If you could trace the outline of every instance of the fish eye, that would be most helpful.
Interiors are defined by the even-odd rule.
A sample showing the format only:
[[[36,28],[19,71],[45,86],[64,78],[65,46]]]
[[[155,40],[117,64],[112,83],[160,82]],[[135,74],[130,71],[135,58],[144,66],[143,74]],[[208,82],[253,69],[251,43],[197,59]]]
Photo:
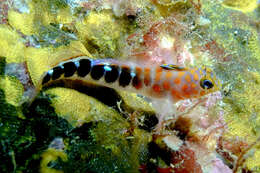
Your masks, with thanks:
[[[202,79],[200,82],[200,86],[204,89],[210,89],[214,86],[212,82],[210,80],[206,79]]]

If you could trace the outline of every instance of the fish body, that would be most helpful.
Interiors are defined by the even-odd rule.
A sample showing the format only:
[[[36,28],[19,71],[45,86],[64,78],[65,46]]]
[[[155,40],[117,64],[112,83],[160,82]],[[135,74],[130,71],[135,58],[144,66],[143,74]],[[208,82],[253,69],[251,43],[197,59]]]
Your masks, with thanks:
[[[65,61],[55,66],[43,75],[39,84],[39,88],[43,87],[48,84],[54,81],[63,79],[78,80],[88,83],[104,86],[115,89],[138,93],[152,98],[164,98],[169,99],[173,102],[176,102],[180,100],[199,97],[218,90],[220,85],[220,83],[212,71],[206,68],[197,68],[189,69],[170,64],[142,66],[135,63],[119,61],[112,59],[92,59],[86,56],[83,56]]]

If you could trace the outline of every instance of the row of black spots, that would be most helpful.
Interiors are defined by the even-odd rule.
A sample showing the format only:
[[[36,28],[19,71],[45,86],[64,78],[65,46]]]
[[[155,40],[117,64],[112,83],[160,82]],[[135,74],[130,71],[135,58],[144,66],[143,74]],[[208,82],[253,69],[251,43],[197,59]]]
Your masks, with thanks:
[[[77,62],[70,61],[63,64],[55,67],[47,72],[44,78],[43,79],[42,84],[44,84],[50,81],[51,80],[55,80],[59,79],[64,73],[64,77],[69,77],[73,76],[77,71],[78,76],[83,77],[84,77],[90,72],[91,68],[91,60],[87,59],[81,59]]]
[[[120,68],[119,66],[115,65],[111,65],[107,66],[104,66],[105,74],[105,80],[107,83],[111,83],[116,81],[119,77],[119,85],[123,87],[127,87],[131,83],[134,88],[139,89],[142,87],[142,82],[140,76],[142,72],[142,69],[138,67],[135,68],[135,70],[132,69],[128,66],[123,66]]]
[[[64,72],[64,68],[62,66],[59,66],[55,67],[47,72],[42,81],[42,84],[48,83],[51,79],[54,80],[55,80],[61,77],[61,76]]]
[[[94,65],[91,70],[91,75],[92,79],[97,80],[101,79],[104,75],[104,79],[106,83],[112,83],[117,81],[118,79],[120,87],[121,86],[124,87],[128,86],[131,82],[131,81],[134,76],[132,75],[132,71],[130,67],[126,66],[119,67],[118,65],[114,64],[104,65],[106,64],[96,64],[98,65]]]
[[[111,65],[99,64],[92,65],[92,64],[91,60],[87,59],[81,59],[78,64],[79,64],[77,71],[78,76],[83,77],[84,77],[90,73],[91,78],[95,80],[99,80],[104,76],[106,82],[109,83],[115,82],[118,78],[119,76],[120,70],[119,66],[115,65]]]
[[[94,80],[100,80],[104,75],[104,81],[108,83],[112,83],[118,80],[119,78],[119,85],[123,87],[128,86],[131,82],[133,78],[137,80],[137,76],[132,72],[131,68],[127,66],[119,67],[118,65],[112,64],[107,65],[105,64],[99,64],[91,65],[93,64],[91,60],[89,59],[80,59],[79,61],[75,62],[71,61],[55,67],[46,74],[42,82],[43,85],[51,80],[55,80],[59,79],[64,73],[64,77],[69,77],[73,76],[76,72],[79,77],[84,77],[88,75],[90,73],[91,78]],[[132,82],[133,86],[136,86],[136,83],[140,83],[135,80]]]
[[[96,64],[98,65],[94,65],[91,70],[91,75],[92,79],[96,80],[100,80],[104,75],[105,82],[109,83],[113,83],[114,82],[118,79],[120,71],[120,70],[119,66],[115,65],[114,65]]]

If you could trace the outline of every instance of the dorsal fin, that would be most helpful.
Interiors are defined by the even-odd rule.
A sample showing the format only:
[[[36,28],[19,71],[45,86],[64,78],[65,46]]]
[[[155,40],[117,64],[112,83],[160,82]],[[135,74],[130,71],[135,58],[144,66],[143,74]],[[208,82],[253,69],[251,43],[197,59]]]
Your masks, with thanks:
[[[173,64],[164,64],[160,65],[160,67],[166,70],[173,70],[182,71],[187,69],[184,67]]]

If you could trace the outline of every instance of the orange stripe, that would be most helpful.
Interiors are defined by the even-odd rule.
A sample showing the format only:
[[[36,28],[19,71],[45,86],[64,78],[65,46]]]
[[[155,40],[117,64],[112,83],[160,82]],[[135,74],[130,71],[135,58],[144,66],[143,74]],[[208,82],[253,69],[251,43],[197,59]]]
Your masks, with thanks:
[[[173,75],[172,72],[167,72],[166,75],[166,80],[170,80],[171,79]]]
[[[140,78],[140,77],[142,73],[142,68],[141,67],[137,67],[136,66],[135,71],[136,76],[134,77],[132,82],[134,87],[137,89],[143,88],[142,87],[142,82]]]
[[[121,68],[129,69],[131,68],[127,65],[121,65]]]
[[[139,76],[142,72],[142,68],[140,67],[136,67],[135,70],[136,70],[136,74],[139,74]]]
[[[164,81],[163,84],[163,88],[166,90],[170,90],[170,85],[169,81]]]
[[[206,92],[205,91],[201,91],[200,93],[200,97],[201,96],[205,95]]]
[[[160,86],[161,85],[155,84],[152,86],[153,91],[157,93],[160,93],[162,90]]]
[[[195,81],[198,81],[199,79],[199,77],[197,73],[194,73],[193,77]]]
[[[190,96],[192,92],[189,88],[189,86],[185,84],[185,85],[182,86],[182,90],[183,94],[186,98],[190,97]]]
[[[181,72],[183,71],[179,72],[178,73],[178,77],[181,78],[185,73],[186,72]]]
[[[196,88],[197,84],[196,86],[196,83],[192,82],[191,84],[191,88]]]
[[[185,79],[187,82],[191,82],[191,78],[189,74],[186,74]]]
[[[173,99],[177,99],[176,98],[180,100],[182,99],[182,98],[179,93],[179,92],[174,89],[171,90],[171,94],[173,98]]]
[[[198,94],[198,90],[194,89],[193,90],[193,94],[196,95]]]
[[[150,68],[146,67],[148,68],[144,68],[144,82],[145,86],[149,86],[151,82],[150,71],[151,71]]]
[[[161,77],[162,72],[162,68],[160,67],[159,66],[156,70],[155,79],[156,82],[159,82]]]
[[[184,84],[182,87],[182,91],[185,92],[187,91],[188,87],[188,85]]]
[[[176,77],[174,80],[174,82],[176,85],[181,83],[181,81],[179,77]]]

